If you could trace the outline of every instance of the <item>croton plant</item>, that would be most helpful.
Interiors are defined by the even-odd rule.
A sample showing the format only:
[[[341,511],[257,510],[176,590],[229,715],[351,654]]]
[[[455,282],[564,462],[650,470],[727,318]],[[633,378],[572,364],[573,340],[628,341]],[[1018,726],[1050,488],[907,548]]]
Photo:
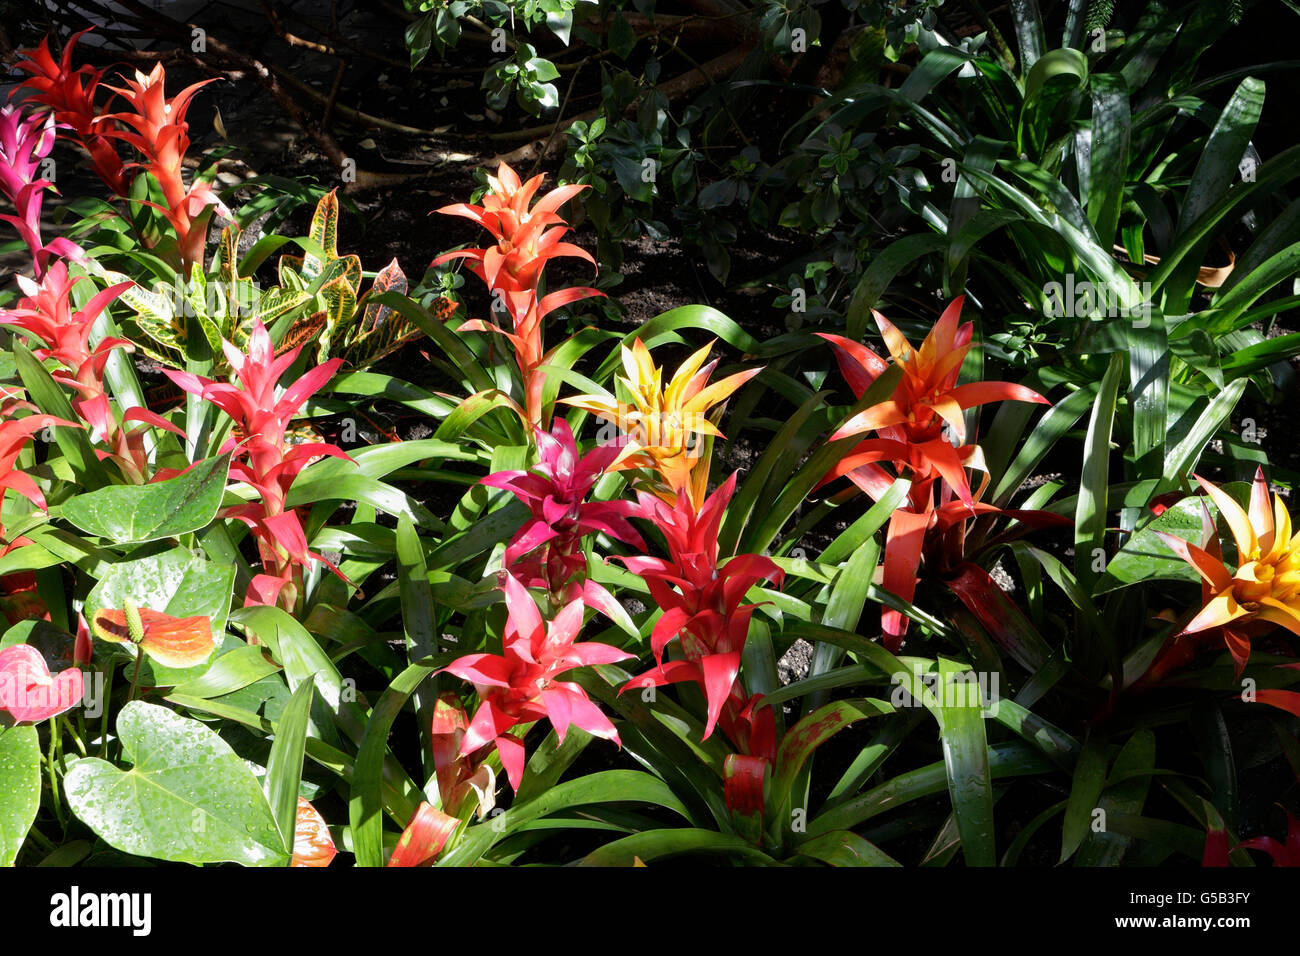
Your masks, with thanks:
[[[931,300],[905,319],[840,322],[760,340],[712,307],[684,305],[629,330],[577,319],[595,288],[547,285],[551,260],[596,270],[569,227],[587,186],[545,186],[501,163],[480,199],[433,210],[480,226],[483,247],[449,250],[428,265],[456,263],[481,282],[481,317],[401,268],[338,252],[347,230],[336,192],[320,192],[307,234],[262,233],[189,157],[187,110],[203,84],[173,90],[164,68],[113,75],[77,63],[75,36],[56,56],[45,42],[16,64],[26,77],[0,111],[0,185],[27,262],[0,312],[0,865],[154,861],[284,866],[454,866],[542,862],[635,865],[687,853],[731,864],[823,865],[1183,862],[1296,864],[1296,835],[1240,833],[1225,725],[1243,716],[1270,718],[1296,767],[1300,628],[1300,534],[1263,468],[1246,484],[1193,472],[1226,411],[1212,401],[1165,459],[1166,473],[1113,483],[1109,459],[1128,442],[1119,352],[1092,382],[1041,375],[1024,384],[997,380],[971,299]],[[43,161],[57,149],[88,159],[101,191],[72,203],[60,236],[45,234]],[[1206,744],[1204,768],[1183,763],[1187,721]]]

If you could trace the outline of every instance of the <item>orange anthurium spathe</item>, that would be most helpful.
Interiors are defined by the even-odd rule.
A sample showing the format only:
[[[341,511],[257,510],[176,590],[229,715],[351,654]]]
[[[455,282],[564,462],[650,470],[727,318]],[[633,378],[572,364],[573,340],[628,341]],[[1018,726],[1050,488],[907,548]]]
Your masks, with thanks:
[[[619,426],[626,440],[619,457],[610,465],[610,471],[642,467],[656,469],[668,490],[660,496],[671,504],[679,494],[688,494],[698,509],[703,503],[709,469],[696,469],[705,437],[724,437],[705,414],[714,406],[721,403],[763,369],[749,369],[708,385],[708,380],[718,360],[705,364],[712,342],[695,352],[679,367],[667,385],[663,386],[663,370],[655,365],[648,349],[638,337],[630,348],[622,346],[622,360],[626,376],[618,377],[631,395],[632,405],[605,395],[581,395],[561,400]]]
[[[1197,481],[1218,507],[1236,543],[1238,558],[1236,571],[1230,571],[1224,562],[1214,533],[1206,534],[1201,548],[1163,531],[1159,536],[1181,557],[1193,567],[1203,579],[1202,606],[1180,634],[1195,634],[1219,628],[1236,664],[1238,677],[1249,659],[1252,635],[1272,626],[1281,626],[1300,636],[1300,533],[1293,534],[1291,518],[1280,496],[1274,495],[1270,505],[1268,487],[1262,471],[1258,469],[1250,493],[1249,507],[1244,509],[1220,488],[1196,475]]]
[[[210,619],[203,616],[180,618],[146,608],[138,608],[129,601],[124,609],[101,609],[94,614],[90,623],[95,636],[112,643],[135,644],[145,654],[159,663],[169,667],[184,668],[195,666],[207,660],[215,646]]]

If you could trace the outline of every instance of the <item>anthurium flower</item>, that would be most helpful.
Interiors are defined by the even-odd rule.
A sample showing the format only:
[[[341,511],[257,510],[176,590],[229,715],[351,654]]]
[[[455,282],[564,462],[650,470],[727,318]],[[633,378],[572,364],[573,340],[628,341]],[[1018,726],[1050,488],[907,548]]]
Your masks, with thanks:
[[[528,586],[544,587],[556,601],[574,596],[566,586],[585,570],[586,562],[581,545],[583,537],[593,533],[604,533],[615,539],[642,548],[643,540],[627,519],[638,511],[636,503],[625,501],[594,502],[587,500],[596,482],[620,453],[614,444],[595,447],[580,457],[573,433],[566,420],[557,417],[550,432],[534,428],[539,461],[530,471],[500,471],[483,478],[481,484],[509,491],[529,508],[532,516],[511,539],[505,554],[505,564]],[[588,581],[591,586],[613,601],[597,583]]]
[[[733,473],[697,512],[688,497],[682,496],[672,505],[644,491],[638,495],[641,513],[663,534],[671,559],[648,557],[611,557],[644,579],[656,604],[665,610],[651,634],[651,648],[658,666],[630,680],[622,690],[685,681],[699,682],[707,700],[707,718],[704,737],[709,737],[720,718],[733,741],[748,734],[748,720],[740,715],[748,703],[736,680],[754,606],[742,603],[744,595],[761,580],[782,581],[785,573],[769,558],[751,554],[735,556],[719,568],[718,540],[720,524],[737,482]],[[675,638],[679,638],[685,660],[664,661],[664,649]],[[760,710],[770,720],[770,707]]]
[[[578,599],[564,606],[551,622],[544,621],[532,596],[514,576],[506,572],[504,587],[508,615],[501,655],[482,653],[463,656],[443,669],[473,684],[481,701],[460,746],[463,757],[494,741],[512,787],[517,791],[524,771],[524,747],[521,739],[508,732],[516,725],[549,718],[562,742],[571,723],[593,735],[619,742],[615,728],[579,685],[556,678],[575,667],[613,663],[634,656],[609,645],[592,642],[576,643],[583,621],[583,602]]]
[[[422,867],[431,865],[460,825],[460,820],[435,808],[427,802],[421,802],[416,813],[402,834],[387,865],[391,867]]]
[[[294,844],[291,867],[328,867],[338,851],[324,819],[311,803],[300,796],[297,803]]]
[[[695,470],[704,436],[724,437],[705,415],[761,371],[761,367],[737,373],[709,385],[708,380],[718,360],[705,364],[712,342],[695,352],[679,367],[667,385],[663,384],[663,370],[655,365],[647,347],[637,337],[631,348],[622,346],[622,362],[626,375],[618,377],[631,395],[632,404],[627,404],[607,395],[581,395],[561,401],[589,411],[617,426],[627,438],[621,453],[609,467],[613,470],[647,467],[657,470],[667,488],[661,495],[670,501],[683,494],[691,497],[696,508],[703,502],[708,468]]]
[[[596,265],[591,255],[576,245],[560,241],[569,227],[556,212],[561,205],[589,186],[583,185],[561,186],[529,205],[545,178],[542,173],[523,183],[509,166],[502,162],[495,177],[489,175],[489,189],[479,206],[459,203],[440,208],[436,212],[469,218],[489,231],[497,241],[493,247],[455,251],[439,256],[430,264],[435,266],[452,259],[465,258],[470,260],[469,268],[484,281],[490,290],[513,291],[536,291],[545,262],[558,257],[577,257]]]
[[[1300,635],[1300,533],[1293,534],[1290,516],[1280,496],[1274,495],[1271,503],[1262,469],[1258,469],[1251,489],[1248,509],[1243,509],[1228,493],[1198,476],[1194,476],[1227,523],[1237,547],[1237,568],[1231,572],[1223,561],[1216,535],[1208,534],[1199,547],[1170,534],[1159,532],[1163,541],[1198,572],[1203,581],[1202,606],[1181,631],[1183,636],[1217,629],[1221,633],[1235,663],[1238,677],[1249,659],[1252,635],[1277,625]]]
[[[74,667],[52,676],[40,652],[30,645],[18,644],[0,651],[0,711],[6,711],[16,723],[35,723],[66,712],[81,701],[84,690],[82,672]]]
[[[215,646],[210,618],[201,616],[180,618],[147,608],[137,608],[129,602],[123,609],[101,609],[92,616],[90,625],[95,636],[112,643],[133,644],[153,660],[168,667],[185,668],[201,664],[209,658]]]
[[[112,120],[101,120],[94,100],[102,79],[102,71],[86,66],[73,69],[72,57],[77,40],[88,30],[83,30],[69,37],[57,62],[48,48],[48,37],[44,38],[35,50],[25,51],[25,58],[15,64],[14,68],[32,74],[18,87],[27,104],[36,104],[49,110],[56,124],[70,128],[91,157],[95,172],[117,196],[127,195],[131,178],[125,171],[120,157],[109,140],[103,134],[112,130]]]

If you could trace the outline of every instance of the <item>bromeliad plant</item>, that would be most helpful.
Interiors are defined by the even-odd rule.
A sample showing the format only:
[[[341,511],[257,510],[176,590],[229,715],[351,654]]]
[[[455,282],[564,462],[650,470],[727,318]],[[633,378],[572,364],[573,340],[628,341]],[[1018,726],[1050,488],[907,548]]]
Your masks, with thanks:
[[[215,189],[182,173],[193,87],[168,98],[162,69],[118,83],[72,63],[70,42],[57,60],[45,44],[27,57],[19,109],[0,114],[6,193],[22,223],[49,195],[34,169],[71,138],[131,214],[103,205],[69,227],[85,254],[37,234],[0,321],[0,611],[0,811],[0,863],[167,861],[197,864],[420,866],[551,863],[633,865],[685,854],[727,864],[834,865],[1199,862],[1209,833],[1232,864],[1259,847],[1288,862],[1284,818],[1263,819],[1234,781],[1231,726],[1276,727],[1279,759],[1295,754],[1297,578],[1290,513],[1258,473],[1252,485],[1213,479],[1211,445],[1245,388],[1190,398],[1154,446],[1150,429],[1189,394],[1166,388],[1185,370],[1146,359],[1154,337],[1125,323],[1091,330],[1078,341],[1107,346],[1002,382],[1017,360],[988,330],[996,315],[960,290],[985,269],[953,266],[941,317],[899,304],[867,330],[884,265],[842,318],[825,304],[816,325],[761,341],[716,309],[685,305],[625,331],[588,326],[558,343],[546,331],[552,315],[596,290],[546,287],[547,262],[588,254],[564,239],[590,193],[571,183],[547,193],[501,164],[480,203],[444,207],[486,229],[493,245],[439,255],[434,263],[464,261],[506,315],[467,321],[401,270],[346,251],[339,194],[321,189],[305,235],[292,236],[272,188],[228,211],[233,221],[208,243]],[[978,155],[963,172],[988,187],[961,197],[1004,213],[1014,162],[980,180]],[[1028,155],[1046,163],[1052,118],[1026,114]],[[421,354],[421,383],[377,360],[402,348]],[[1259,285],[1214,301],[1237,323]],[[149,784],[150,813],[141,815],[122,779]],[[1109,830],[1091,829],[1093,809],[1105,808]],[[180,826],[199,806],[208,826]],[[289,241],[303,254],[269,259]],[[1171,400],[1153,412],[1149,388]]]

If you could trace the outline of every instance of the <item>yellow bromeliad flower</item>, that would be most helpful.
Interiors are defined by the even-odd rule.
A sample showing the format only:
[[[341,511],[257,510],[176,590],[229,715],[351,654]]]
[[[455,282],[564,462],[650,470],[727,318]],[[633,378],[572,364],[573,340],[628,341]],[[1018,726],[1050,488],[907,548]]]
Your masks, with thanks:
[[[1261,469],[1256,471],[1247,511],[1221,489],[1197,476],[1197,481],[1216,504],[1235,540],[1238,556],[1236,571],[1231,573],[1223,561],[1216,534],[1210,525],[1200,548],[1170,534],[1160,532],[1161,538],[1202,576],[1202,608],[1180,633],[1192,634],[1220,627],[1239,676],[1249,658],[1251,636],[1278,625],[1300,635],[1300,532],[1293,535],[1291,518],[1280,496],[1274,494],[1270,508],[1268,486]]]
[[[631,396],[631,405],[607,395],[581,395],[561,401],[588,411],[617,426],[625,437],[624,447],[608,470],[647,468],[657,471],[665,487],[653,490],[671,504],[679,494],[688,494],[697,507],[704,501],[709,467],[696,468],[708,437],[724,437],[706,416],[709,409],[722,402],[762,369],[749,369],[708,385],[708,379],[718,360],[704,364],[713,342],[691,355],[676,371],[667,385],[663,386],[663,370],[655,365],[648,349],[638,337],[630,348],[622,346],[622,362],[626,375],[617,377]]]

